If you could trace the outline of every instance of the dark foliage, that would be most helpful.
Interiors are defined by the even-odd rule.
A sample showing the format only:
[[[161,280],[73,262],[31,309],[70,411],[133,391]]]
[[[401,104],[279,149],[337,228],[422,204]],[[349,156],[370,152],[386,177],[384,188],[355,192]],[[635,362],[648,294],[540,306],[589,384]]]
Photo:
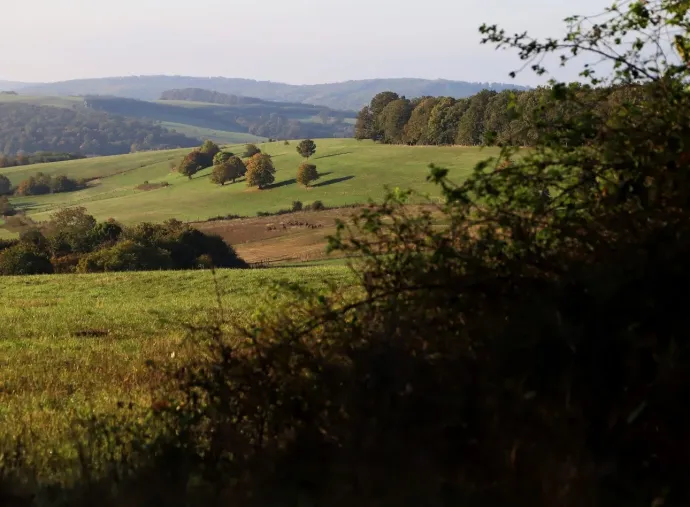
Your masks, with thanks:
[[[27,155],[22,153],[13,158],[0,153],[0,168],[37,164],[42,163],[50,163],[54,162],[81,159],[85,158],[85,155],[77,153],[63,153],[41,152],[31,154]]]
[[[304,158],[309,158],[313,156],[316,152],[316,145],[314,141],[310,139],[307,139],[300,142],[296,148],[296,151]]]
[[[184,135],[172,132],[144,119],[140,120],[97,112],[82,108],[71,109],[15,103],[0,103],[0,152],[6,155],[14,155],[20,152],[29,153],[44,151],[78,153],[86,155],[112,155],[129,153],[134,151],[195,146],[197,141]]]
[[[53,193],[57,193],[70,192],[86,188],[87,185],[85,180],[75,180],[63,175],[53,177],[40,172],[35,175],[27,179],[20,182],[15,191],[16,194],[21,196],[38,195],[43,195]]]
[[[262,101],[255,103],[243,103],[231,105],[219,104],[213,108],[206,105],[182,105],[166,102],[149,102],[116,97],[90,97],[87,100],[88,107],[96,110],[130,117],[178,123],[219,130],[250,133],[258,136],[270,138],[337,137],[348,137],[352,135],[352,126],[344,120],[354,117],[355,113],[348,111],[328,111],[331,119],[328,124],[307,121],[321,112],[323,108],[306,104]]]
[[[114,221],[98,222],[82,208],[69,208],[55,213],[49,222],[40,229],[34,228],[22,232],[19,242],[9,242],[0,246],[9,253],[0,259],[0,271],[4,274],[27,274],[55,272],[59,273],[172,269],[191,269],[216,267],[239,268],[247,267],[246,263],[220,237],[207,235],[189,226],[175,220],[160,224],[144,223],[125,228]]]

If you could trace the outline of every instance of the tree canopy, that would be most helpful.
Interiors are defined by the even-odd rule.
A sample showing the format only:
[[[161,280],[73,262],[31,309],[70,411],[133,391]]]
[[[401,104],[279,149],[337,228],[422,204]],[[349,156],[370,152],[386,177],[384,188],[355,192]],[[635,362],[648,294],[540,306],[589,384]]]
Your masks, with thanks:
[[[246,165],[246,175],[247,185],[251,187],[255,186],[261,189],[273,183],[275,180],[274,176],[275,170],[271,157],[269,155],[261,153],[257,153],[249,159]]]

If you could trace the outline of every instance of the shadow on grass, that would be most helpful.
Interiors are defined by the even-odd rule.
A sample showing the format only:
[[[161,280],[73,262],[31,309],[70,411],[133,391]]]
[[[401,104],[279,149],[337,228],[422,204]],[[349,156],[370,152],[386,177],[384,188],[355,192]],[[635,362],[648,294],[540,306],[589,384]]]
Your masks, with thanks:
[[[354,176],[343,176],[345,177],[335,178],[328,180],[312,185],[312,188],[322,187],[350,180],[354,178]]]
[[[344,152],[339,152],[320,156],[314,157],[314,160],[328,158],[333,157],[350,154],[354,152],[351,151],[348,151]]]
[[[294,178],[287,180],[265,186],[263,189],[272,189],[279,188],[285,186],[296,184],[297,180]]]

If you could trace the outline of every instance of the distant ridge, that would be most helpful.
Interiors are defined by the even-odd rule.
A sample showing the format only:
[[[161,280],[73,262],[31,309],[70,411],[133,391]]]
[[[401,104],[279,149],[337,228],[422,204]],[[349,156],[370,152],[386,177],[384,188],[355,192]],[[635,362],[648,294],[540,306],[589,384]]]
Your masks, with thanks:
[[[157,100],[163,92],[175,89],[198,88],[233,95],[258,98],[264,100],[305,103],[343,110],[358,110],[379,92],[389,90],[408,97],[428,96],[440,96],[467,97],[487,88],[499,91],[506,89],[526,89],[526,87],[503,83],[479,83],[445,80],[431,80],[411,78],[356,80],[337,83],[310,85],[293,85],[282,83],[237,78],[211,77],[165,76],[158,75],[85,79],[39,84],[26,84],[0,81],[0,90],[10,88],[22,94],[63,96],[76,95],[108,95],[145,100]]]

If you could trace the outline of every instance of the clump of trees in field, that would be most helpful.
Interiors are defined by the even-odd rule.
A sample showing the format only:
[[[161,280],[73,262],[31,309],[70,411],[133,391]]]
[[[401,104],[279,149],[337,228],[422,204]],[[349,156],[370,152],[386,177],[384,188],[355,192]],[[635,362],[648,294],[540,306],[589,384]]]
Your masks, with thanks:
[[[22,181],[15,187],[12,186],[10,180],[4,175],[0,174],[0,196],[5,196],[13,194],[20,196],[41,195],[55,193],[70,192],[86,188],[88,182],[84,179],[73,179],[64,175],[52,176],[40,172]]]
[[[86,188],[87,184],[85,179],[76,180],[63,175],[53,177],[40,172],[35,175],[27,179],[20,182],[15,190],[15,194],[20,196],[41,195],[56,193],[70,192]]]
[[[223,185],[230,180],[233,184],[239,178],[243,177],[246,173],[247,169],[243,161],[232,153],[228,152],[219,152],[214,158],[214,163],[213,170],[211,174],[211,181],[216,184]]]
[[[189,269],[215,267],[246,267],[246,263],[220,237],[205,234],[177,220],[170,220],[162,224],[143,223],[132,226],[123,226],[114,221],[98,222],[82,208],[68,208],[55,213],[47,223],[22,231],[19,240],[0,242],[0,274],[11,275],[52,273],[127,271],[169,269]]]
[[[221,151],[217,144],[207,139],[200,148],[194,150],[184,157],[182,161],[178,164],[177,169],[179,173],[192,179],[192,176],[201,170],[211,166],[214,162],[216,155]]]

